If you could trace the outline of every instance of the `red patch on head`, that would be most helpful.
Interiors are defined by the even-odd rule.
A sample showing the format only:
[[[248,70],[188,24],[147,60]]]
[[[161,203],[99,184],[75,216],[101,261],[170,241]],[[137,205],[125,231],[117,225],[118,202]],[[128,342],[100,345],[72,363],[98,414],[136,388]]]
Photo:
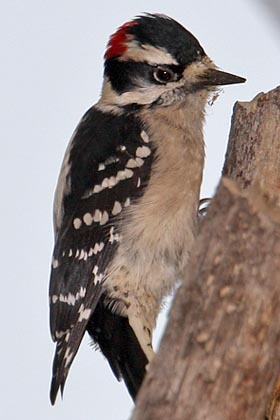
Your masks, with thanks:
[[[107,46],[107,49],[105,53],[104,58],[107,59],[118,56],[122,55],[127,49],[127,46],[124,44],[127,40],[127,29],[137,23],[136,21],[131,21],[124,24],[111,36]]]

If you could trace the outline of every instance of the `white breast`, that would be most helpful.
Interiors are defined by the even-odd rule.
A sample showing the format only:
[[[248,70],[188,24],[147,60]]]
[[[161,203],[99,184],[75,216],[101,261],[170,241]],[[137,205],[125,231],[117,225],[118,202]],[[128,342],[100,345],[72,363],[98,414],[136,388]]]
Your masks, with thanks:
[[[121,291],[125,291],[131,298],[137,300],[137,305],[143,306],[142,311],[151,312],[147,306],[152,307],[152,313],[147,314],[146,318],[155,320],[162,300],[172,290],[179,278],[182,270],[188,259],[195,234],[197,209],[204,161],[203,124],[204,116],[205,94],[200,97],[196,94],[194,98],[188,98],[184,106],[176,106],[144,111],[141,116],[145,123],[150,140],[156,148],[156,156],[148,186],[142,198],[127,210],[126,223],[122,231],[122,239],[115,262],[111,268],[111,275],[108,279],[108,286],[118,285],[118,292],[116,298],[121,298]]]

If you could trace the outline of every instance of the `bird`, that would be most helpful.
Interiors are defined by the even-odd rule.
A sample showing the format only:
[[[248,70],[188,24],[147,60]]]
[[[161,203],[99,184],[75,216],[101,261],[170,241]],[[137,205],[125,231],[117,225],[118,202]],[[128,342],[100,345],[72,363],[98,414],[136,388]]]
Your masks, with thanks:
[[[99,100],[82,117],[67,147],[59,176],[54,199],[54,247],[51,268],[49,296],[50,300],[50,327],[52,338],[56,345],[51,383],[50,400],[54,405],[59,389],[62,395],[69,370],[86,332],[107,360],[116,378],[124,381],[130,395],[135,400],[153,356],[152,337],[158,315],[165,299],[181,281],[183,270],[187,265],[197,229],[197,217],[204,162],[204,148],[203,129],[206,103],[218,86],[245,82],[244,78],[221,71],[207,55],[197,39],[177,21],[163,14],[143,13],[118,28],[109,39],[104,57],[104,80]]]

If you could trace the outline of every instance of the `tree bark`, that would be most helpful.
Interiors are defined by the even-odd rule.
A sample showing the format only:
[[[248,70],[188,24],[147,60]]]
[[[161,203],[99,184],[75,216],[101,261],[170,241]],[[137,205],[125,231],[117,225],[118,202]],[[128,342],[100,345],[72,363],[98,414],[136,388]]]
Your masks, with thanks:
[[[280,87],[266,94],[260,94],[251,103],[239,103],[235,105],[228,149],[221,183],[204,219],[187,268],[184,280],[174,300],[165,334],[158,353],[151,364],[139,394],[132,420],[160,420],[164,419],[181,420],[239,420],[264,420],[267,405],[279,372],[280,321],[280,201],[279,197],[280,177]],[[278,402],[280,393],[276,387],[274,398],[267,412],[268,419],[280,420]]]
[[[242,189],[249,187],[256,187],[262,191],[259,192],[269,198],[277,200],[277,206],[280,202],[280,94],[280,86],[267,94],[261,93],[252,101],[248,103],[236,103],[234,107],[232,122],[228,145],[223,172],[223,176],[228,177],[238,183]]]

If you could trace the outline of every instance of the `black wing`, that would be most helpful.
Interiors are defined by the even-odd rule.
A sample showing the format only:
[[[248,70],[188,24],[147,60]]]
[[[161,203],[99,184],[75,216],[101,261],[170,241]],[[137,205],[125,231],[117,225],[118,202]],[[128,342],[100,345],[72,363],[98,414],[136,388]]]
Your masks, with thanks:
[[[108,264],[112,259],[119,245],[120,239],[119,224],[124,209],[141,196],[149,179],[152,159],[153,155],[147,134],[136,116],[116,116],[110,113],[104,113],[93,107],[84,116],[68,148],[59,181],[55,206],[56,240],[54,249],[50,285],[50,323],[52,336],[57,345],[53,366],[53,376],[51,388],[51,400],[54,404],[59,388],[63,389],[69,369],[77,351],[90,318],[103,292],[103,284]]]

